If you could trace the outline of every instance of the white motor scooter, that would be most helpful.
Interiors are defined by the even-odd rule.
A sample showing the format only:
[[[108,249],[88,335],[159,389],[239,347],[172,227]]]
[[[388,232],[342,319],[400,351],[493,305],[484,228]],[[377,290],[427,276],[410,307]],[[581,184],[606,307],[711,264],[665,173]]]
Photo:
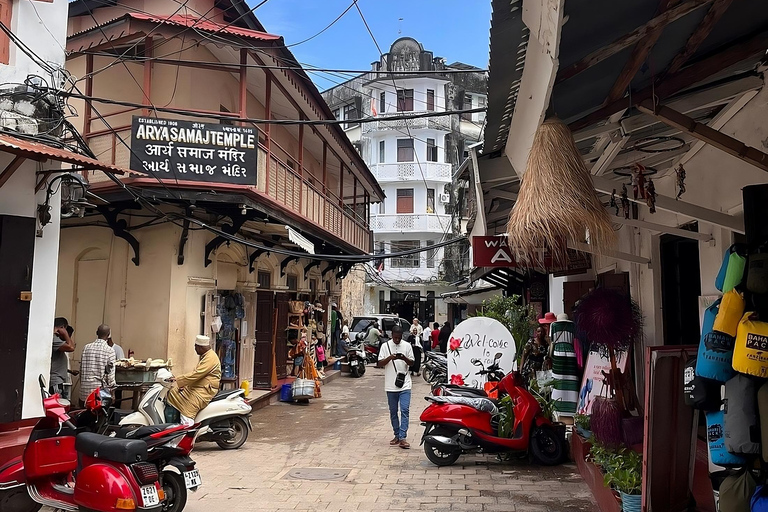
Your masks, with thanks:
[[[252,427],[250,423],[251,406],[245,401],[243,388],[234,390],[220,391],[205,408],[200,411],[194,419],[195,425],[201,427],[195,441],[214,441],[223,449],[236,449],[244,444]],[[157,373],[155,384],[145,393],[141,400],[137,411],[126,416],[119,422],[119,426],[144,426],[166,424],[165,417],[166,397],[172,385],[172,373],[164,368],[160,368]]]

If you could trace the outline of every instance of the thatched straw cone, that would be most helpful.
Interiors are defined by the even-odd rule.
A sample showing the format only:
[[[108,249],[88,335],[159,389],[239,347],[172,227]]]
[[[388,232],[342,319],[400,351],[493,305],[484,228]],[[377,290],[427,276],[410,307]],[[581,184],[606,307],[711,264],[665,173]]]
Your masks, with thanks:
[[[567,261],[566,242],[583,242],[589,232],[589,243],[598,253],[610,249],[615,242],[615,234],[608,214],[594,190],[590,174],[583,161],[568,127],[560,119],[552,118],[546,120],[536,131],[516,203],[512,209],[507,227],[509,246],[518,261],[534,265],[538,262],[538,251],[545,247],[550,249],[555,260],[559,262]]]

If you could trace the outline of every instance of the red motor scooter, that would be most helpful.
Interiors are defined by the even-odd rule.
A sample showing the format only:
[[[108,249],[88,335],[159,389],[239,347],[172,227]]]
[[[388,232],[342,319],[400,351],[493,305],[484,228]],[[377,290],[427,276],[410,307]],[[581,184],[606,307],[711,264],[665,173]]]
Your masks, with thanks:
[[[164,497],[156,464],[147,463],[147,444],[144,440],[119,439],[88,432],[78,434],[67,412],[69,403],[57,394],[43,399],[45,414],[34,427],[21,458],[17,458],[0,468],[0,509],[4,512],[35,512],[44,505],[67,511],[97,511],[102,512],[161,511]],[[41,389],[47,389],[41,375]]]
[[[421,414],[420,419],[425,428],[422,441],[427,459],[439,466],[453,465],[463,453],[477,452],[484,453],[497,453],[526,452],[542,465],[555,465],[562,461],[566,453],[565,442],[553,427],[551,421],[544,416],[537,400],[523,387],[520,375],[513,371],[502,378],[498,385],[499,397],[507,396],[511,397],[513,415],[511,437],[499,437],[498,432],[500,413],[497,406],[498,401],[484,397],[450,396],[428,396],[424,398],[431,403]]]

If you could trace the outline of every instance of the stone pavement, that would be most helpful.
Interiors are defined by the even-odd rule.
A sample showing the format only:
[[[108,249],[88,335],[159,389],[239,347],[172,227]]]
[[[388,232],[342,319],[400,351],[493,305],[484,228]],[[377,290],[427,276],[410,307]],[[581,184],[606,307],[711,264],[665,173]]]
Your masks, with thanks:
[[[383,388],[383,370],[371,368],[362,379],[353,379],[345,375],[322,387],[323,398],[314,400],[308,405],[276,404],[255,412],[253,418],[254,431],[245,445],[237,451],[222,451],[210,443],[200,443],[193,453],[204,482],[200,490],[189,495],[186,512],[293,511],[458,511],[557,512],[597,511],[591,496],[572,463],[552,468],[532,466],[525,461],[499,464],[493,456],[464,456],[452,467],[438,468],[427,461],[419,442],[423,427],[419,426],[418,416],[427,403],[422,398],[430,390],[422,379],[415,377],[409,434],[410,451],[388,445],[392,436]]]

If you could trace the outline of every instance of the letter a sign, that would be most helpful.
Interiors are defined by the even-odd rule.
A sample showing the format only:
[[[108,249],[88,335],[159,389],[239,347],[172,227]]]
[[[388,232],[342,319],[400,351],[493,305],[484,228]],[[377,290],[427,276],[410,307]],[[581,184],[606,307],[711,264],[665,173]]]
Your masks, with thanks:
[[[476,236],[472,238],[473,260],[474,267],[518,267],[509,249],[506,235],[501,236]]]

